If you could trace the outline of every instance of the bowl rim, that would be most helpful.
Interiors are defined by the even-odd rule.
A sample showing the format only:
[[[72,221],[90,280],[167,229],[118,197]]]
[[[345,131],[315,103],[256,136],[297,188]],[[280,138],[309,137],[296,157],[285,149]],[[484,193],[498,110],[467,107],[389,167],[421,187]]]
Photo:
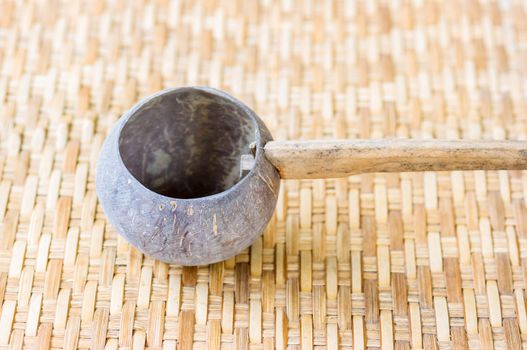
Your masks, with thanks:
[[[262,159],[264,150],[261,144],[261,139],[260,126],[258,125],[257,116],[246,104],[224,91],[215,88],[204,86],[181,86],[181,87],[167,88],[159,91],[140,100],[132,107],[123,114],[117,128],[115,138],[117,145],[117,159],[126,174],[133,178],[137,184],[145,190],[155,195],[168,200],[180,202],[205,201],[210,201],[222,198],[228,194],[237,190],[247,182],[255,175],[256,169]],[[128,121],[147,104],[158,98],[168,95],[187,91],[199,91],[208,93],[220,98],[227,100],[242,109],[248,119],[253,123],[255,135],[256,152],[254,165],[246,175],[233,185],[223,191],[209,195],[189,198],[182,198],[167,196],[150,189],[132,174],[122,159],[119,146],[119,142],[123,128],[127,125]]]

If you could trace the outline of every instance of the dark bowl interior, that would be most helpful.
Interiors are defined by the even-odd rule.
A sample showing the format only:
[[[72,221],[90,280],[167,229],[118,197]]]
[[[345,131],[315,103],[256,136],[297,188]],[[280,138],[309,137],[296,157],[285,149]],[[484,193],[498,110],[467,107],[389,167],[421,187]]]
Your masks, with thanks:
[[[227,98],[210,92],[192,88],[184,88],[171,91],[151,99],[134,112],[123,127],[119,136],[119,151],[123,163],[133,176],[147,188],[160,194],[175,198],[195,198],[207,196],[225,191],[240,181],[240,159],[243,154],[251,154],[250,144],[255,141],[255,122],[243,108]]]

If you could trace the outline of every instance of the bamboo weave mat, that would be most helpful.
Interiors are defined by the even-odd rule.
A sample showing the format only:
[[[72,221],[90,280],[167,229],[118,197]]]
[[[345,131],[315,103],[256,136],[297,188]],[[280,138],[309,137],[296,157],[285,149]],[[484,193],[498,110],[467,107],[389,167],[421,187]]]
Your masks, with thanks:
[[[522,172],[490,171],[363,175],[337,180],[291,181],[283,183],[275,218],[262,238],[239,256],[215,265],[190,268],[169,265],[144,257],[116,235],[98,204],[93,187],[97,154],[110,125],[140,98],[167,86],[208,85],[226,90],[252,106],[278,138],[376,138],[381,137],[527,139],[527,4],[513,1],[435,1],[332,2],[325,0],[243,1],[191,0],[173,1],[20,1],[0,0],[0,349],[71,349],[207,349],[338,348],[515,349],[527,346],[526,282],[527,278],[527,174]]]

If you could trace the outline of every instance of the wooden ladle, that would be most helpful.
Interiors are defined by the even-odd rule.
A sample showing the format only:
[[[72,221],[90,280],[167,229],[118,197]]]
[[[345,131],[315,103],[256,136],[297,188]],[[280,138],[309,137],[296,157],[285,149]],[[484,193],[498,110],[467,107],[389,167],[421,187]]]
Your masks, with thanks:
[[[260,118],[242,102],[222,91],[206,87],[184,87],[161,91],[139,102],[121,117],[106,139],[101,151],[96,173],[96,188],[102,206],[110,221],[129,242],[148,255],[167,262],[188,265],[201,265],[215,262],[231,257],[249,246],[264,230],[273,214],[279,191],[280,179],[319,178],[341,177],[366,172],[383,172],[513,169],[525,169],[527,165],[527,142],[519,141],[433,140],[405,140],[401,139],[361,140],[273,141],[270,133]]]

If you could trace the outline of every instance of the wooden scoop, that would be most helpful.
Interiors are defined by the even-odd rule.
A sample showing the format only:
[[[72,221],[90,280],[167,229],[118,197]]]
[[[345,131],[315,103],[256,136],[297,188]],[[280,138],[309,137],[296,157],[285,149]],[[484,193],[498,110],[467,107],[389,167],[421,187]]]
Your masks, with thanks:
[[[359,173],[376,172],[513,169],[527,169],[527,141],[425,140],[409,140],[397,139],[371,140],[274,141],[263,121],[247,106],[227,93],[207,87],[182,87],[161,91],[139,102],[122,116],[108,136],[101,150],[97,168],[96,187],[100,202],[108,218],[119,232],[132,244],[146,254],[166,262],[188,265],[200,265],[221,261],[238,253],[249,246],[265,229],[272,217],[279,195],[281,178],[321,178],[342,177]]]

